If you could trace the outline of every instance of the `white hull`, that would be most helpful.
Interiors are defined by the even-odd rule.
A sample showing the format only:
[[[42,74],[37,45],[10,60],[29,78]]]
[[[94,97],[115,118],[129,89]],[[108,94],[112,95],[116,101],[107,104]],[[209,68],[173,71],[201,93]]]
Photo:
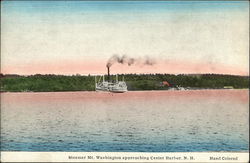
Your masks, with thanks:
[[[96,89],[96,92],[108,92],[119,93],[123,93],[128,91],[126,90],[106,90]]]
[[[127,89],[111,89],[108,91],[112,92],[117,93],[122,93],[127,92]]]

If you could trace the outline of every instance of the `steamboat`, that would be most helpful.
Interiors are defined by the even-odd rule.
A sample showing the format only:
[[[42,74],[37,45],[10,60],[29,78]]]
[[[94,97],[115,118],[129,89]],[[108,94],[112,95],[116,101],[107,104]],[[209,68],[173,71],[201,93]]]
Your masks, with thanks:
[[[126,81],[125,83],[124,78],[124,76],[122,81],[120,81],[118,79],[118,75],[116,75],[116,80],[114,81],[110,79],[110,71],[109,67],[107,67],[108,73],[108,77],[107,81],[105,81],[105,77],[104,75],[99,78],[97,82],[96,76],[95,79],[95,90],[97,91],[101,91],[117,93],[123,93],[128,91],[127,88]]]

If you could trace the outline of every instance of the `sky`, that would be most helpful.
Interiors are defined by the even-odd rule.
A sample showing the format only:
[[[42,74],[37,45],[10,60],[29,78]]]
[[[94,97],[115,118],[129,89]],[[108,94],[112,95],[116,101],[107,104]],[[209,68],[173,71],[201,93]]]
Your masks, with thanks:
[[[107,61],[115,54],[120,56],[124,55],[138,59],[149,58],[155,61],[154,65],[135,64],[130,66],[116,63],[110,68],[111,74],[118,73],[157,73],[190,74],[211,73],[241,75],[249,75],[249,1],[229,1],[225,2],[219,1],[188,1],[184,2],[174,1],[85,1],[3,1],[1,7],[1,73],[26,75],[35,74],[63,74],[67,75],[78,74],[107,74],[106,65]]]

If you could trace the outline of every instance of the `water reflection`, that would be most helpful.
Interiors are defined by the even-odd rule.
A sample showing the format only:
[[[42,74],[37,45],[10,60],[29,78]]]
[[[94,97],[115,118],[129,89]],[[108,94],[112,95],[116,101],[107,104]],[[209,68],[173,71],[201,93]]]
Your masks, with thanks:
[[[1,149],[4,151],[116,151],[149,152],[168,152],[209,151],[244,151],[248,150],[248,130],[248,90],[197,90],[195,91],[158,91],[136,92],[129,92],[122,94],[101,93],[93,92],[23,93],[1,93],[1,99],[2,104],[1,111],[2,117]]]

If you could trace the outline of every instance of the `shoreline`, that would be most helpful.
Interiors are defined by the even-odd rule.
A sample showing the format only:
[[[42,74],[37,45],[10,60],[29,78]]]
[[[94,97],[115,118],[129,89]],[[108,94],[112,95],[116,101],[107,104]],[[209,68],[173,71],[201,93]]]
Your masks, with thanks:
[[[231,75],[211,74],[190,75],[180,74],[182,75],[164,74],[146,74],[142,75],[132,74],[123,74],[122,77],[126,83],[128,91],[137,91],[160,90],[192,90],[215,89],[249,89],[249,76],[235,76]],[[21,76],[20,76],[6,75],[0,78],[0,92],[52,92],[91,91],[95,91],[95,76],[70,76],[48,75]],[[116,77],[111,74],[110,79],[111,81],[115,81]]]
[[[194,91],[209,90],[207,91],[212,90],[249,90],[249,88],[235,88],[231,89],[219,88],[203,88],[199,89],[193,89],[177,90],[172,89],[166,90],[129,90],[126,92],[123,93],[132,92],[144,92],[159,91],[159,92],[166,91],[166,92],[169,91]],[[115,93],[107,91],[98,91],[92,90],[94,91],[81,90],[77,91],[71,90],[67,91],[0,91],[0,93],[62,93],[66,92],[64,93],[73,92],[92,92],[107,93],[118,94],[122,94],[120,93]]]

